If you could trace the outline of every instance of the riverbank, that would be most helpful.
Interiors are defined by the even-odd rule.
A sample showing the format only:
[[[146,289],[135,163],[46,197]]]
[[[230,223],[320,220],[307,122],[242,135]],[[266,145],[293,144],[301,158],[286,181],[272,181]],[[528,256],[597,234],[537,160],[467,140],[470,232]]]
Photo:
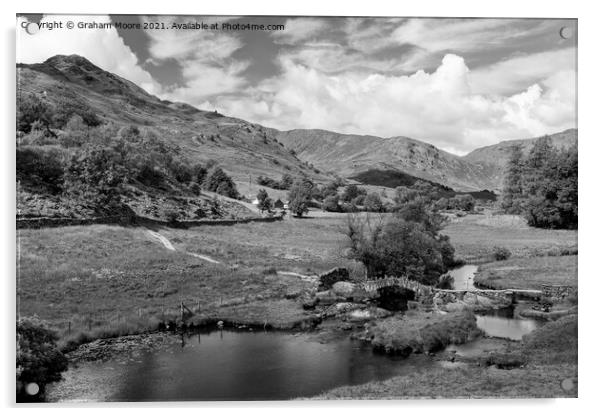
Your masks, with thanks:
[[[406,399],[429,398],[541,398],[578,397],[577,366],[577,315],[572,315],[547,324],[524,337],[522,342],[506,342],[499,340],[491,341],[488,352],[486,348],[464,357],[448,350],[438,357],[443,360],[454,361],[444,368],[432,368],[406,376],[396,377],[383,381],[372,382],[357,386],[343,386],[311,398],[319,400],[344,399]]]

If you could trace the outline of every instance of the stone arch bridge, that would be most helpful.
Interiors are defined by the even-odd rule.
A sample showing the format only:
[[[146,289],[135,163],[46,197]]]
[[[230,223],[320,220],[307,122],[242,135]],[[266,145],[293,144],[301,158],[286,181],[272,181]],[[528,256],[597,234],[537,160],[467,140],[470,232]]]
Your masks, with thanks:
[[[523,295],[535,298],[540,298],[543,291],[514,289],[500,290],[466,289],[462,290],[446,289],[438,289],[431,286],[425,285],[410,279],[405,276],[400,277],[387,277],[380,279],[368,280],[359,284],[360,288],[369,293],[373,293],[383,288],[397,286],[410,291],[414,292],[416,300],[426,303],[431,303],[435,297],[443,297],[453,301],[463,300],[466,293],[470,293],[489,298],[506,302],[514,302],[517,295]]]

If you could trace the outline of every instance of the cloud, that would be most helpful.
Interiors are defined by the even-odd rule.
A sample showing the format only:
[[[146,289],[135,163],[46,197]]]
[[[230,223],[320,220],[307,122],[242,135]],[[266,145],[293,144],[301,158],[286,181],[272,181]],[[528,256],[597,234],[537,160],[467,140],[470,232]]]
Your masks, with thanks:
[[[60,54],[64,55],[77,54],[85,57],[99,67],[136,83],[150,93],[157,94],[161,91],[160,85],[153,80],[152,76],[139,65],[137,57],[123,41],[115,29],[81,29],[76,27],[70,30],[64,29],[56,29],[52,30],[42,29],[35,35],[28,35],[21,27],[21,23],[27,20],[19,16],[17,23],[18,30],[17,41],[17,62],[24,63],[40,63],[53,56]],[[42,18],[41,23],[53,21],[63,22],[63,28],[68,21],[84,21],[83,16],[51,15]],[[88,19],[97,23],[111,23],[109,16],[95,16]]]
[[[246,81],[242,74],[248,67],[250,63],[246,61],[233,59],[232,55],[243,46],[243,42],[235,35],[220,31],[202,30],[167,30],[159,31],[150,29],[146,31],[150,41],[148,52],[150,56],[149,60],[155,63],[170,59],[176,60],[182,69],[182,76],[186,85],[164,89],[164,97],[178,101],[183,101],[196,106],[202,106],[208,98],[215,95],[231,93],[246,85]],[[185,23],[192,20],[185,16],[175,17],[171,16],[153,17],[151,19],[143,16],[143,21],[162,22],[169,26],[173,23]],[[202,18],[205,23],[220,23],[231,19],[214,16]]]
[[[488,94],[504,94],[515,93],[540,80],[545,79],[560,71],[574,70],[576,63],[576,48],[566,48],[565,49],[555,50],[514,57],[485,66],[472,71],[471,76],[473,92]]]
[[[322,32],[330,27],[328,19],[322,18],[291,18],[286,20],[285,24],[285,30],[272,32],[271,35],[276,43],[285,44],[297,44],[302,41],[315,38]]]
[[[462,57],[447,53],[436,70],[430,73],[421,70],[409,75],[394,75],[348,73],[329,75],[290,60],[281,61],[283,75],[264,81],[243,96],[217,97],[211,104],[230,114],[281,129],[306,128],[319,128],[347,133],[370,134],[386,137],[402,135],[422,139],[455,153],[465,153],[476,147],[495,143],[503,139],[534,136],[575,127],[574,88],[574,72],[560,71],[516,94],[509,96],[474,94],[472,90],[472,76]]]

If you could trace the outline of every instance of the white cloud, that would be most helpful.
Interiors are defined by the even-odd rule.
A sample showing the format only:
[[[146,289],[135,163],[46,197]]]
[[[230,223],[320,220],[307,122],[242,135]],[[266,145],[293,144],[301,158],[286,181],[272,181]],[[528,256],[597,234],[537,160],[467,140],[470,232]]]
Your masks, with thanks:
[[[72,29],[42,29],[34,35],[27,34],[20,24],[27,20],[20,17],[17,22],[18,27],[17,44],[17,62],[24,63],[40,63],[57,54],[67,55],[76,54],[83,56],[99,67],[134,82],[152,94],[160,93],[161,88],[153,79],[150,74],[139,66],[137,57],[125,43],[114,28],[108,29],[81,29],[76,27]],[[82,16],[54,15],[42,17],[41,23],[53,21],[63,22],[63,28],[69,20],[75,22],[85,20]],[[96,16],[85,19],[99,23],[110,23],[110,16]]]
[[[150,59],[156,63],[168,59],[175,59],[182,68],[182,76],[186,85],[164,90],[164,96],[172,100],[183,101],[196,106],[203,106],[207,98],[214,95],[233,92],[245,85],[246,81],[241,74],[248,66],[250,62],[232,59],[232,54],[243,46],[242,41],[235,35],[219,31],[205,30],[146,30],[150,40],[149,51]],[[185,23],[191,19],[184,16],[178,17],[168,16],[159,17],[153,16],[152,19],[143,18],[144,21],[163,22],[170,26],[172,22]],[[204,18],[205,23],[219,23],[229,20],[229,18],[213,17]]]
[[[347,133],[370,134],[386,137],[402,135],[426,140],[440,147],[459,153],[467,152],[475,147],[495,143],[502,139],[534,136],[575,127],[574,88],[574,73],[562,70],[510,97],[476,94],[471,91],[472,76],[463,59],[457,55],[447,54],[434,73],[419,71],[407,76],[389,76],[377,74],[346,73],[337,75],[329,75],[289,60],[282,60],[283,75],[262,82],[243,97],[220,97],[211,102],[223,112],[282,129],[305,128],[320,128]]]

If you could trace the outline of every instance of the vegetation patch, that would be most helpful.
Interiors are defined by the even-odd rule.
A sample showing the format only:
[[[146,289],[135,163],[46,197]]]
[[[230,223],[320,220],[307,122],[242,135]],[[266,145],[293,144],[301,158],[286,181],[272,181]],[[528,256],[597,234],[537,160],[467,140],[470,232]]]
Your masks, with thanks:
[[[543,256],[539,257],[512,259],[485,264],[480,266],[474,278],[474,283],[481,286],[498,290],[513,288],[514,289],[526,289],[541,290],[542,284],[577,286],[577,256]]]
[[[392,354],[408,355],[412,353],[433,352],[440,350],[451,344],[461,344],[471,340],[478,336],[480,332],[476,325],[476,318],[473,313],[468,311],[456,312],[442,315],[416,311],[409,311],[405,315],[388,318],[376,323],[370,328],[368,336],[372,339],[372,345],[377,350]]]

